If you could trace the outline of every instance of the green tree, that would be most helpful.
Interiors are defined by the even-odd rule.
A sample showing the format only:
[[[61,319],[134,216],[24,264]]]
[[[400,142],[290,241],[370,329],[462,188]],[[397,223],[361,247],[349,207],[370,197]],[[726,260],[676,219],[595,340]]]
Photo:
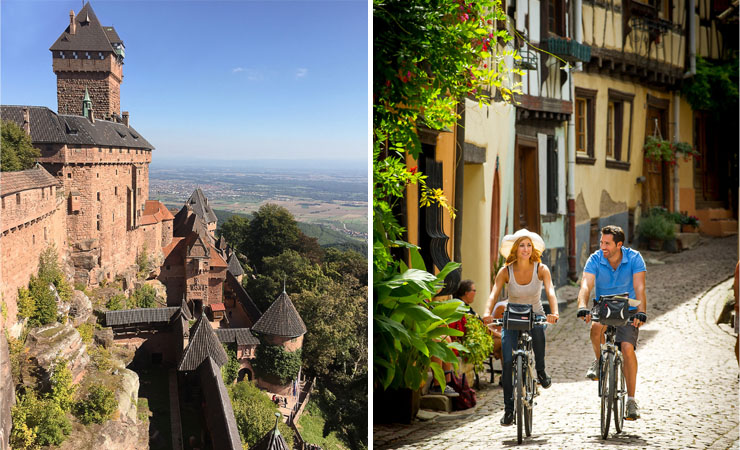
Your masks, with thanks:
[[[50,287],[51,283],[47,280],[40,277],[31,276],[29,287],[30,293],[34,300],[35,305],[33,314],[29,319],[29,325],[33,327],[45,325],[55,322],[57,319],[57,308],[56,299]]]
[[[120,294],[117,294],[110,297],[106,304],[106,308],[111,311],[124,309],[124,307],[126,304],[126,299],[124,295]]]
[[[278,256],[266,257],[263,261],[263,271],[253,279],[244,278],[243,283],[260,310],[265,311],[269,306],[279,295],[282,291],[285,282],[286,291],[290,294],[317,290],[329,280],[323,273],[320,266],[312,262],[294,250],[288,249]]]
[[[36,311],[36,304],[34,299],[29,290],[25,288],[21,287],[18,291],[17,305],[18,311],[17,315],[19,319],[29,318],[34,316]]]
[[[73,378],[70,370],[67,366],[66,361],[59,359],[55,363],[51,377],[51,389],[49,395],[50,399],[60,406],[61,409],[66,412],[70,411],[72,404],[72,397],[77,388],[72,384]]]
[[[324,261],[325,273],[337,282],[349,275],[358,280],[361,285],[368,286],[368,266],[367,257],[355,251],[349,250],[344,251],[334,248],[327,249]]]
[[[243,216],[233,215],[231,217],[221,224],[218,231],[219,235],[224,237],[229,245],[234,249],[238,250],[240,253],[247,254],[245,241],[249,231],[249,220]]]
[[[12,410],[13,429],[11,433],[11,444],[13,448],[22,449],[36,449],[40,446],[53,445],[60,445],[70,433],[72,428],[71,423],[62,409],[56,402],[50,399],[39,399],[31,389],[18,395],[16,404]]]
[[[277,381],[281,384],[285,384],[296,378],[301,367],[301,350],[291,352],[278,345],[270,345],[263,342],[261,345],[257,346],[255,358],[252,362],[253,368],[257,376],[270,380]]]
[[[129,308],[152,308],[156,306],[156,291],[151,285],[143,284],[133,292],[129,301]]]
[[[240,368],[240,363],[236,355],[236,351],[235,344],[231,343],[232,344],[222,344],[226,352],[228,357],[228,362],[221,367],[223,380],[225,385],[229,385],[233,383],[237,376]]]
[[[94,423],[101,424],[111,418],[113,412],[117,409],[118,405],[114,392],[110,389],[100,384],[95,384],[89,387],[86,398],[77,402],[75,409],[75,414],[84,425]]]
[[[2,120],[0,123],[0,133],[1,137],[0,146],[0,171],[18,171],[32,168],[40,156],[40,151],[32,146],[31,138],[24,132],[22,128],[15,123],[10,121]]]
[[[273,429],[275,422],[275,413],[278,409],[265,394],[250,382],[246,381],[227,386],[241,440],[246,449],[251,447],[268,432]],[[278,424],[278,429],[288,444],[288,448],[293,448],[293,431],[281,420]]]
[[[39,266],[38,277],[49,283],[53,283],[56,289],[58,294],[63,301],[68,302],[71,298],[73,288],[66,278],[61,268],[57,250],[53,242],[40,254],[39,261]]]
[[[287,249],[295,249],[301,233],[293,216],[288,210],[280,206],[268,203],[259,208],[254,214],[248,225],[248,233],[245,238],[245,254],[260,273],[264,272],[263,267],[263,258],[280,255]]]

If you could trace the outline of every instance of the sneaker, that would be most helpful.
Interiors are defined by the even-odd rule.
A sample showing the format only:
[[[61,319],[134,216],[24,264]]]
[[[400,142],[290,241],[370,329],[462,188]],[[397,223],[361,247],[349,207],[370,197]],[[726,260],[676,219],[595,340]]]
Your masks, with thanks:
[[[595,381],[599,379],[599,373],[598,375],[599,368],[599,364],[598,359],[594,359],[588,371],[587,370],[586,378],[590,379]]]
[[[458,397],[459,395],[448,383],[445,387],[444,394],[445,396],[450,397]]]
[[[550,378],[545,371],[540,371],[542,372],[537,372],[538,381],[541,386],[545,389],[549,388],[552,384],[551,380],[551,376]]]
[[[509,426],[513,424],[514,418],[514,412],[512,411],[505,411],[505,413],[500,422],[502,426]]]
[[[635,400],[628,400],[626,406],[627,412],[625,418],[627,420],[635,420],[640,418],[639,408]]]

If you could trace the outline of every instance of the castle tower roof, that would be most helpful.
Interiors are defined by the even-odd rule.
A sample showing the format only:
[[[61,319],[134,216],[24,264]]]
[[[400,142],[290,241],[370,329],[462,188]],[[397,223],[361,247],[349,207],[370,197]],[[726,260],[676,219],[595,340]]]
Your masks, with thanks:
[[[235,276],[239,276],[244,274],[243,269],[237,257],[235,252],[232,252],[228,258],[228,271],[230,272]]]
[[[101,51],[112,52],[116,51],[114,44],[123,44],[121,40],[118,36],[114,28],[109,26],[103,27],[100,23],[89,2],[87,2],[74,19],[75,25],[73,30],[71,23],[50,48],[51,51]]]
[[[227,356],[224,349],[209,322],[203,313],[198,319],[191,329],[189,342],[178,365],[178,371],[191,371],[196,370],[207,357],[211,357],[219,367],[224,365],[228,360]]]
[[[274,428],[266,434],[253,446],[248,449],[250,450],[289,450],[287,443],[278,429],[278,422],[281,416],[280,413],[276,412],[276,422]]]
[[[204,222],[209,223],[216,222],[217,218],[214,212],[208,204],[206,197],[200,188],[196,188],[188,200],[187,203],[192,209],[194,213],[204,220]]]
[[[253,326],[252,330],[262,334],[285,337],[297,337],[305,334],[307,330],[305,325],[295,307],[286,292],[283,292],[270,306],[267,310]]]

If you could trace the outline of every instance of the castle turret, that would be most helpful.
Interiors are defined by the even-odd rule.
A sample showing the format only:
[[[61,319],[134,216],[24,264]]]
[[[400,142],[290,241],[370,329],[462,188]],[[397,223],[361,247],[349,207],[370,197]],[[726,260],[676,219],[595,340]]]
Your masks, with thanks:
[[[120,86],[123,77],[122,72],[123,60],[125,55],[123,43],[113,27],[101,25],[88,1],[76,16],[70,11],[70,24],[50,48],[53,60],[53,69],[57,77],[58,114],[83,115],[82,100],[86,89],[89,89],[91,99],[99,115],[105,118],[115,115],[120,117]]]

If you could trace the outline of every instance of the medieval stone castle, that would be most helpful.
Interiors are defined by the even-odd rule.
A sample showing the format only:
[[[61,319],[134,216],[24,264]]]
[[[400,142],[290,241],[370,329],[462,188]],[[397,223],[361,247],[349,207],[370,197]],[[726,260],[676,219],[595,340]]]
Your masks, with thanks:
[[[51,46],[53,72],[57,75],[57,112],[38,106],[0,106],[1,119],[13,121],[22,127],[42,154],[35,168],[18,172],[3,172],[0,182],[1,213],[0,230],[0,292],[7,312],[0,319],[0,326],[18,334],[16,297],[19,287],[24,287],[38,270],[40,252],[54,244],[73,283],[92,287],[136,271],[137,257],[144,253],[160,267],[152,273],[167,289],[167,307],[106,312],[106,325],[112,327],[116,342],[137,348],[134,364],[161,364],[178,369],[180,384],[197,377],[204,397],[208,426],[215,448],[241,448],[230,403],[219,370],[227,358],[221,343],[235,343],[240,364],[239,379],[252,379],[269,392],[291,397],[291,407],[299,403],[296,383],[282,384],[256,377],[250,364],[260,340],[293,351],[301,348],[306,327],[285,292],[262,314],[242,286],[243,269],[225,240],[215,239],[216,217],[201,190],[197,189],[175,216],[161,202],[148,199],[149,183],[148,169],[154,147],[130,125],[128,112],[120,112],[120,85],[123,80],[124,45],[113,27],[102,26],[88,2],[76,15],[70,11],[68,27]]]

